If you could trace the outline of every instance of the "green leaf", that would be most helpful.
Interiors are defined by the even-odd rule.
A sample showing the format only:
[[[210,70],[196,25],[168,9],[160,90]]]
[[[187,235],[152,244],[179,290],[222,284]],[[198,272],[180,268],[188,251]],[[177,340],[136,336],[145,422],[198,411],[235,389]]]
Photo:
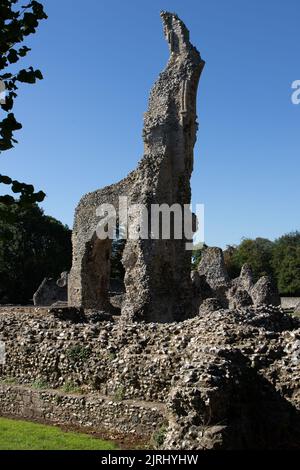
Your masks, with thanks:
[[[13,148],[13,146],[11,142],[11,141],[4,139],[0,139],[0,152],[9,150]]]
[[[32,50],[26,46],[23,46],[18,52],[19,56],[22,57],[26,56],[26,54],[30,51]]]
[[[21,193],[23,189],[23,184],[16,181],[14,181],[12,187],[13,188],[11,188],[14,193]]]
[[[43,76],[41,71],[39,70],[35,70],[35,71],[34,73],[36,78],[40,80],[43,80]]]
[[[15,63],[19,60],[18,52],[14,49],[11,49],[8,54],[7,57],[7,58],[10,63],[10,64]]]
[[[36,32],[40,20],[48,18],[42,4],[34,0],[30,1],[25,5],[20,5],[19,0],[0,0],[0,71],[5,69],[10,64],[15,64],[21,58],[25,57],[31,49],[25,45],[22,44],[25,37]],[[0,80],[4,81],[7,94],[5,103],[0,105],[0,109],[4,110],[8,115],[0,121],[0,152],[10,150],[17,141],[14,137],[14,132],[22,129],[22,124],[17,121],[12,111],[14,105],[14,101],[17,96],[18,82],[33,84],[38,80],[42,80],[43,76],[41,70],[35,70],[32,66],[27,69],[20,69],[14,76],[11,72],[0,75]],[[13,193],[20,193],[20,201],[22,200],[23,208],[27,204],[32,204],[36,202],[40,202],[45,198],[45,194],[41,191],[35,193],[34,186],[16,181],[12,181],[8,176],[0,175],[0,183],[10,185]],[[15,199],[10,196],[6,195],[0,197],[0,203],[7,205],[15,204]],[[16,46],[21,43],[21,48]]]
[[[17,75],[17,80],[23,83],[26,83],[33,84],[36,82],[36,78],[33,70],[28,70],[22,69]]]
[[[9,177],[4,175],[0,175],[0,183],[2,183],[8,185],[12,184],[12,179]]]
[[[3,80],[7,80],[11,78],[12,76],[12,74],[10,73],[6,73],[8,74],[4,74],[0,76],[1,79]]]
[[[13,108],[14,100],[13,100],[15,93],[11,92],[10,92],[8,96],[6,96],[5,101],[5,103],[1,105],[1,108],[7,112],[8,112]]]
[[[1,56],[3,57],[0,57],[0,70],[3,70],[7,65],[7,60],[5,56]]]
[[[47,19],[48,17],[44,11],[43,5],[40,3],[34,0],[32,2],[32,6],[33,12],[36,16],[37,18],[41,20],[42,19]]]
[[[22,127],[22,125],[16,121],[15,117],[13,113],[9,113],[5,119],[0,123],[1,134],[3,135],[3,132],[8,132],[10,133],[15,130],[20,130]]]
[[[34,194],[35,201],[37,202],[41,202],[45,199],[46,195],[43,191],[39,191],[39,192]]]
[[[0,196],[0,203],[7,205],[10,205],[15,203],[15,199],[11,196],[7,195],[3,196]]]

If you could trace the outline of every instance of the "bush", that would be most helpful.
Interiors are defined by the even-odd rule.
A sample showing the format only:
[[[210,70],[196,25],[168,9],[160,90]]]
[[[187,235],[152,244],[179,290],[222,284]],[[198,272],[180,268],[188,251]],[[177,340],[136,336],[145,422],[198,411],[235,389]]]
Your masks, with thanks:
[[[122,384],[121,386],[119,386],[115,392],[114,397],[115,400],[118,401],[123,401],[125,397],[125,388]]]
[[[42,210],[36,205],[25,208],[16,204],[6,207],[0,204],[2,211],[6,212],[6,217],[0,219],[0,303],[25,304],[30,303],[34,293],[45,277],[58,278],[61,272],[70,270],[71,265],[72,250],[71,239],[71,231],[57,220],[44,214]]]
[[[264,275],[270,275],[276,281],[278,289],[281,295],[300,296],[300,232],[296,231],[283,236],[273,242],[269,240],[261,238],[256,238],[255,240],[245,239],[237,246],[228,246],[224,253],[225,263],[229,274],[232,279],[238,276],[242,265],[246,263],[250,264],[253,270],[255,280]]]
[[[32,388],[39,390],[40,389],[44,389],[49,388],[49,383],[45,380],[42,379],[38,379],[31,384]]]
[[[294,232],[281,237],[274,242],[272,263],[278,285],[278,289],[282,295],[300,296],[300,232]]]
[[[70,359],[74,362],[84,361],[84,360],[88,359],[91,353],[90,349],[79,345],[76,345],[67,350],[66,354],[69,359]]]
[[[62,386],[62,390],[66,393],[74,393],[79,394],[83,393],[83,391],[76,383],[68,381]]]
[[[155,447],[158,448],[160,448],[163,444],[165,440],[167,430],[167,426],[168,425],[164,424],[156,431],[155,431],[152,437],[153,442]]]

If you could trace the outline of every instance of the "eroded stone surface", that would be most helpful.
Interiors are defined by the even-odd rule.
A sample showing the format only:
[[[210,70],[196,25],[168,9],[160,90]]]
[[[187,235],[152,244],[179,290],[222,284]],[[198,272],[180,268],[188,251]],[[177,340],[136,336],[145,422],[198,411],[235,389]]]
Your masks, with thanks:
[[[7,354],[6,364],[0,371],[2,379],[9,383],[15,382],[28,386],[40,383],[48,389],[61,389],[68,384],[81,388],[84,394],[90,396],[94,394],[95,403],[103,396],[107,403],[116,400],[130,400],[161,404],[167,407],[164,416],[168,423],[163,447],[172,449],[235,448],[299,448],[300,374],[300,321],[283,313],[278,307],[257,307],[249,307],[238,310],[220,309],[201,313],[193,319],[171,324],[141,323],[127,324],[121,321],[100,320],[94,315],[80,318],[75,322],[66,316],[59,318],[55,310],[47,315],[32,313],[23,314],[19,311],[0,312],[0,340],[5,342]],[[68,416],[67,409],[75,409],[74,421],[88,422],[89,410],[83,397],[82,402],[77,398],[71,408],[59,408],[62,416]],[[108,411],[113,427],[113,405],[109,405]],[[1,406],[9,406],[9,401],[4,393]],[[128,425],[132,427],[132,416],[128,416]],[[119,415],[116,415],[116,426],[120,426]],[[70,407],[70,399],[64,401],[66,407]],[[105,409],[96,414],[103,416]]]
[[[35,294],[33,296],[33,302],[35,306],[50,306],[55,303],[60,302],[67,302],[67,285],[68,273],[62,273],[61,278],[57,280],[50,278],[45,278],[42,282]]]
[[[149,211],[152,204],[178,204],[182,207],[191,202],[190,179],[193,167],[193,150],[196,139],[197,124],[196,119],[196,96],[199,79],[204,63],[195,47],[190,43],[188,30],[180,19],[174,14],[162,12],[164,32],[170,48],[170,57],[167,67],[160,75],[150,95],[148,110],[145,114],[143,135],[144,145],[144,155],[136,170],[119,183],[83,196],[76,210],[73,234],[73,264],[70,276],[69,297],[69,305],[79,307],[109,309],[108,297],[111,244],[109,240],[98,240],[95,232],[99,219],[96,215],[96,210],[99,205],[105,203],[112,204],[119,215],[119,196],[126,196],[130,205],[143,203]],[[170,239],[166,240],[127,240],[123,255],[126,295],[122,307],[122,314],[125,319],[168,322],[187,317],[191,310],[191,290],[190,267],[191,253],[184,248],[187,240],[185,234],[181,240]],[[131,210],[131,223],[133,227],[138,227],[139,213]]]
[[[218,298],[208,298],[202,302],[200,306],[199,313],[202,314],[209,314],[217,310],[223,309],[222,308],[222,306]]]
[[[273,305],[278,306],[282,303],[276,286],[275,284],[269,276],[264,276],[258,280],[251,290],[251,296],[253,300],[254,305]]]
[[[193,148],[196,136],[196,91],[203,63],[198,52],[190,43],[188,30],[176,15],[163,12],[162,17],[171,55],[167,68],[160,76],[151,94],[144,127],[144,156],[137,169],[121,182],[84,196],[76,210],[73,238],[73,263],[69,286],[69,308],[29,309],[0,308],[0,340],[5,344],[6,362],[0,368],[0,410],[2,414],[84,426],[110,426],[117,430],[143,434],[150,438],[151,429],[162,432],[165,425],[164,440],[159,446],[166,449],[259,449],[299,448],[300,436],[300,321],[267,304],[277,303],[277,293],[269,278],[263,278],[254,286],[250,266],[244,266],[238,279],[230,281],[225,268],[222,250],[215,248],[205,250],[198,270],[190,275],[190,255],[185,249],[185,240],[140,240],[127,242],[123,256],[126,293],[114,295],[115,308],[122,308],[121,320],[112,315],[110,301],[110,267],[111,241],[98,239],[95,232],[98,221],[96,210],[101,203],[109,203],[118,208],[118,196],[128,196],[131,203],[182,205],[190,202],[190,179],[193,163]],[[67,274],[58,283],[66,288]],[[139,215],[133,211],[131,217],[135,222]],[[77,390],[73,397],[66,389]],[[174,322],[192,315],[186,321]]]
[[[206,281],[213,290],[217,290],[219,288],[224,286],[228,286],[229,282],[229,277],[225,266],[224,257],[222,249],[215,247],[209,247],[204,249],[198,268],[198,272],[201,277],[201,275],[205,276]]]
[[[230,280],[227,271],[224,260],[223,252],[220,248],[214,247],[208,247],[203,251],[197,271],[192,273],[193,299],[194,312],[198,311],[199,307],[205,299],[213,299],[217,298],[219,302],[224,308],[237,309],[253,305],[257,306],[268,305],[280,306],[281,300],[276,286],[270,277],[266,276],[260,278],[256,284],[254,284],[253,273],[250,265],[246,264],[242,267],[240,275],[237,279]]]
[[[235,309],[252,305],[253,303],[252,299],[250,295],[247,290],[237,287],[233,286],[227,293],[228,303],[229,308],[231,309]]]
[[[243,290],[244,290],[250,294],[251,290],[254,285],[254,281],[253,272],[251,266],[248,264],[244,264],[241,269],[240,276],[234,281],[232,282],[235,282],[237,287]]]
[[[0,410],[1,416],[7,416],[41,422],[49,422],[56,425],[72,427],[82,430],[94,430],[109,433],[107,437],[114,439],[117,432],[127,438],[131,436],[133,441],[140,439],[149,442],[154,434],[165,422],[165,411],[164,406],[160,404],[116,399],[103,396],[96,393],[84,393],[66,392],[42,388],[33,388],[24,386],[0,384]]]

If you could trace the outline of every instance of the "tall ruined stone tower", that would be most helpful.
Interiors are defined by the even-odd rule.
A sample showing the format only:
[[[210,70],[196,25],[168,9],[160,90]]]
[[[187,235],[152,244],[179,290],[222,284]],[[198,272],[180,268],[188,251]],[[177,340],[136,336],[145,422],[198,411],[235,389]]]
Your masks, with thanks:
[[[96,215],[96,210],[99,205],[105,203],[113,204],[118,212],[118,196],[127,196],[130,204],[143,204],[150,211],[153,204],[178,204],[182,207],[191,201],[190,179],[193,168],[193,150],[196,140],[197,123],[196,108],[197,87],[204,63],[195,47],[190,43],[189,32],[177,15],[163,11],[161,15],[164,26],[164,32],[170,48],[170,57],[166,68],[160,75],[150,95],[149,107],[144,119],[144,155],[136,170],[119,183],[94,192],[84,196],[76,210],[73,234],[73,262],[69,286],[69,304],[89,308],[107,308],[109,283],[111,240],[97,240],[96,227],[99,220]],[[167,322],[183,319],[189,312],[190,304],[190,271],[191,253],[186,250],[187,239],[182,228],[183,239],[128,239],[123,254],[123,263],[125,270],[126,297],[122,309],[122,314],[125,318],[138,321],[158,321]],[[138,215],[132,211],[131,216],[131,224],[138,223]]]

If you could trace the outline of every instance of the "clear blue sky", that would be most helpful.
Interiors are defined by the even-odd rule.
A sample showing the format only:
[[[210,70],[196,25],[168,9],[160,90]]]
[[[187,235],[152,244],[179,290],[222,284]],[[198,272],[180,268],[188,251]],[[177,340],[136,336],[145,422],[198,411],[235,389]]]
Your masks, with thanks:
[[[239,242],[241,238],[261,236],[273,239],[289,231],[299,229],[300,169],[300,107],[291,104],[291,83],[300,78],[300,35],[299,30],[300,0],[111,0],[43,0],[49,18],[30,41],[33,50],[22,65],[32,65],[42,70],[45,80],[34,86],[23,85],[15,109],[17,117],[25,127],[18,134],[19,145],[11,151],[1,155],[1,172],[34,185],[48,194],[43,205],[45,212],[72,226],[74,209],[83,194],[119,180],[135,167],[143,152],[141,133],[143,114],[146,110],[149,91],[157,76],[167,63],[168,49],[163,37],[159,13],[161,9],[176,11],[190,28],[192,41],[200,51],[206,62],[199,89],[198,110],[200,126],[195,153],[195,168],[192,181],[193,202],[206,204],[206,244],[222,246]]]

